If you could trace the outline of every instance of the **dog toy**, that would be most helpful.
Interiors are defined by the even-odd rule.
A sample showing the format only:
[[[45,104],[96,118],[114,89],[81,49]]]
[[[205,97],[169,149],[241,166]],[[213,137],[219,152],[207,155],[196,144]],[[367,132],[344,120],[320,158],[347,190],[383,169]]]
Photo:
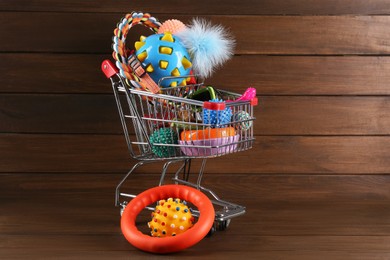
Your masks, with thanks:
[[[140,41],[135,42],[136,55],[138,59],[142,64],[146,71],[155,82],[163,87],[175,87],[179,85],[184,86],[186,85],[186,78],[175,78],[164,80],[160,82],[161,78],[175,76],[189,76],[191,70],[192,64],[190,60],[190,56],[186,48],[184,47],[179,38],[173,35],[169,32],[165,32],[164,34],[159,34],[151,35],[147,37],[141,36]]]
[[[153,134],[149,137],[152,149],[152,152],[158,156],[159,157],[167,157],[174,156],[176,153],[176,147],[172,146],[168,146],[164,144],[177,144],[178,142],[178,137],[175,131],[174,131],[170,128],[161,128],[153,132]],[[158,144],[160,145],[155,145]]]
[[[166,200],[160,200],[157,205],[154,212],[152,212],[152,220],[148,222],[148,226],[151,230],[151,235],[154,237],[160,237],[175,236],[182,233],[186,231],[193,226],[194,220],[195,220],[191,213],[190,209],[187,206],[187,201],[180,201],[180,199],[174,199],[170,198]]]
[[[207,86],[207,87],[199,89],[193,93],[188,96],[189,99],[192,99],[202,101],[207,101],[211,100],[216,99],[216,94],[214,88],[211,86]]]
[[[244,93],[242,96],[235,100],[236,101],[247,100],[251,100],[256,97],[256,89],[254,88],[248,88]]]
[[[233,116],[233,121],[235,122],[240,122],[240,123],[236,123],[235,125],[238,130],[247,130],[251,128],[253,121],[252,123],[251,117],[247,112],[243,111],[237,111]],[[239,121],[244,121],[242,122]]]
[[[239,141],[240,135],[238,135],[233,127],[228,127],[224,128],[209,128],[202,130],[183,130],[181,134],[181,139],[179,142],[181,151],[188,156],[211,156],[220,155],[233,152],[237,149],[237,142]]]
[[[207,128],[203,130],[184,130],[181,132],[180,139],[183,141],[188,141],[201,140],[208,139],[221,138],[235,136],[236,132],[234,128],[232,127],[227,127],[225,128]]]
[[[177,35],[182,41],[185,47],[188,49],[192,59],[194,74],[199,75],[203,78],[209,77],[217,67],[221,66],[222,64],[233,56],[233,51],[235,42],[226,30],[220,25],[213,25],[208,21],[201,19],[194,19],[188,27],[178,32]]]
[[[121,219],[121,230],[126,239],[134,246],[146,252],[158,253],[162,254],[176,252],[194,245],[207,235],[213,225],[215,217],[215,213],[213,205],[208,197],[200,191],[192,187],[181,185],[164,185],[149,189],[139,194],[133,199],[129,203],[124,210]],[[199,217],[196,222],[191,228],[177,236],[165,237],[152,237],[139,231],[136,225],[136,220],[138,215],[146,207],[158,201],[167,198],[179,198],[192,204],[199,212]]]
[[[132,52],[126,47],[126,39],[129,31],[136,25],[141,24],[153,31],[155,34],[161,25],[161,24],[157,19],[153,17],[148,13],[141,13],[133,12],[130,14],[126,14],[126,16],[118,23],[117,27],[114,31],[113,43],[112,47],[113,51],[112,56],[116,61],[116,65],[119,70],[120,75],[124,78],[127,85],[132,87],[130,81],[135,80],[139,81],[138,76],[133,69],[131,65],[131,56]],[[153,90],[152,92],[156,93],[159,89],[154,86],[146,86],[143,83],[145,89],[149,88]]]
[[[179,20],[175,19],[171,19],[169,20],[165,20],[167,21],[163,22],[159,29],[157,33],[160,34],[166,33],[167,32],[171,32],[169,33],[174,34],[178,33],[187,28],[185,24]]]
[[[211,125],[219,127],[219,125],[225,125],[231,122],[232,112],[231,108],[229,107],[228,107],[223,110],[213,110],[205,108],[204,108],[202,113],[203,119],[203,123],[206,124],[211,124]],[[215,99],[211,100],[209,101],[211,102],[223,102],[223,100]]]

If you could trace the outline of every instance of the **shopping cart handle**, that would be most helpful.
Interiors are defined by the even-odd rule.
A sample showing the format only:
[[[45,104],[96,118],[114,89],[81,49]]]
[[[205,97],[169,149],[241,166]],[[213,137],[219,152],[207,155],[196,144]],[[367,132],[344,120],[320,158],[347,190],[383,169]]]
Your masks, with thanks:
[[[116,67],[111,61],[107,59],[108,60],[104,60],[101,65],[101,69],[107,78],[111,78],[112,77],[118,73],[118,69]]]

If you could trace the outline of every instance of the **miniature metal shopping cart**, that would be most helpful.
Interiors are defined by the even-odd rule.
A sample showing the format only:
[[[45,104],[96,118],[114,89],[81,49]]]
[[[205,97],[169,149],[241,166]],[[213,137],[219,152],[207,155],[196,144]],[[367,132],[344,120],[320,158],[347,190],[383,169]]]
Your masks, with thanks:
[[[241,95],[221,90],[214,91],[219,99],[227,102],[213,102],[190,99],[194,94],[207,87],[202,84],[194,84],[181,87],[167,88],[161,88],[161,93],[155,94],[141,89],[137,82],[132,81],[130,87],[125,83],[125,79],[118,73],[116,68],[109,60],[102,62],[102,70],[111,81],[113,90],[129,153],[132,157],[138,161],[119,183],[116,189],[115,198],[115,205],[121,207],[121,213],[129,201],[137,195],[122,191],[123,184],[131,177],[135,170],[146,164],[165,161],[158,184],[162,185],[165,181],[167,170],[171,164],[179,164],[178,169],[172,178],[174,183],[193,187],[205,193],[211,200],[215,209],[214,231],[226,229],[230,222],[231,218],[241,215],[245,213],[245,207],[220,199],[216,193],[201,185],[207,159],[244,151],[252,148],[254,140],[253,129],[253,108],[258,99],[235,101]],[[204,117],[218,117],[218,113],[228,110],[232,116],[230,122],[204,122]],[[190,182],[189,177],[191,169],[191,163],[192,159],[201,159],[201,166],[195,182]],[[239,117],[234,115],[247,115],[244,117]],[[195,210],[193,215],[200,214]]]

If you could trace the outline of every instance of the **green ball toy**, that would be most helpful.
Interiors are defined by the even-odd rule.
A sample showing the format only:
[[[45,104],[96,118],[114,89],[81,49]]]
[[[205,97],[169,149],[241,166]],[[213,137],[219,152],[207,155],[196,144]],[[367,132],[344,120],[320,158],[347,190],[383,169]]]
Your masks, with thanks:
[[[155,154],[159,157],[168,157],[175,156],[177,148],[177,147],[173,146],[169,146],[155,145],[153,144],[178,144],[178,137],[177,133],[170,128],[160,128],[152,133],[149,138],[151,143],[152,151]]]
[[[253,125],[252,119],[248,112],[242,111],[240,110],[233,115],[233,121],[237,122],[242,121],[244,121],[245,122],[237,123],[235,126],[237,130],[244,130],[244,131],[248,130],[252,127],[252,123]],[[245,121],[246,120],[248,121]]]

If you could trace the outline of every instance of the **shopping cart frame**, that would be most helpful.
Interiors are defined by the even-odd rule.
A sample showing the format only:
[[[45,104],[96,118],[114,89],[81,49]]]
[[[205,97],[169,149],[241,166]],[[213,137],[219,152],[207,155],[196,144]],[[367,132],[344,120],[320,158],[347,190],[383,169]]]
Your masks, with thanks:
[[[190,85],[180,88],[178,87],[164,90],[166,94],[154,94],[141,89],[136,81],[131,81],[130,87],[118,72],[114,65],[108,59],[102,63],[102,70],[110,80],[129,153],[132,157],[138,161],[121,180],[117,186],[115,192],[115,206],[120,207],[121,214],[131,199],[137,196],[131,193],[122,191],[123,186],[138,169],[145,165],[157,162],[164,162],[160,178],[158,184],[160,186],[166,182],[166,177],[169,167],[173,164],[180,164],[174,175],[172,181],[176,184],[186,185],[197,189],[208,195],[214,206],[221,209],[215,211],[215,221],[214,230],[223,230],[227,228],[231,219],[244,214],[246,210],[245,206],[240,205],[223,200],[212,190],[203,186],[202,182],[206,165],[207,159],[222,156],[229,153],[245,151],[251,149],[254,141],[253,130],[253,122],[255,118],[253,115],[253,108],[257,103],[257,98],[234,102],[223,102],[223,107],[228,107],[236,111],[246,110],[251,117],[247,119],[237,120],[229,125],[236,125],[250,123],[250,128],[240,133],[244,138],[234,142],[238,149],[231,150],[232,144],[202,146],[197,149],[216,149],[222,153],[199,155],[187,155],[180,151],[169,157],[159,157],[153,154],[151,147],[154,145],[164,145],[162,144],[152,144],[149,138],[150,124],[157,122],[157,124],[173,123],[178,119],[168,118],[169,119],[145,117],[145,112],[139,102],[151,103],[162,100],[167,103],[179,103],[186,108],[202,108],[210,106],[209,102],[194,100],[183,97],[181,91],[189,91],[188,89],[196,90],[203,87],[203,83]],[[201,165],[195,182],[188,181],[191,173],[191,163],[193,159],[201,159]],[[197,121],[194,123],[186,120],[186,125],[194,126],[198,129],[206,129],[212,125]],[[217,90],[218,94],[229,98],[233,100],[241,96],[235,93],[221,90]],[[133,127],[135,137],[136,141],[132,140],[129,127]],[[181,145],[169,144],[178,149],[184,147]],[[194,209],[193,216],[199,216],[199,212]],[[146,207],[150,210],[154,210],[154,207]],[[134,146],[138,148],[136,152]]]

